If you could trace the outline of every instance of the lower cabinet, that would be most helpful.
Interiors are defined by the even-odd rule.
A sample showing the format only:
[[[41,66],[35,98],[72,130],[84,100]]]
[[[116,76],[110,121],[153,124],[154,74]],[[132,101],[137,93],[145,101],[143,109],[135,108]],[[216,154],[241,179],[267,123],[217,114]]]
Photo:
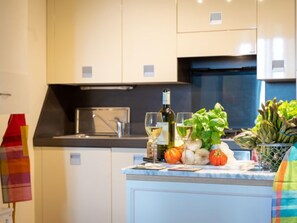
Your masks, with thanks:
[[[132,149],[126,148],[112,148],[112,223],[126,223],[126,175],[121,173],[121,169],[128,166],[139,163],[143,161],[142,157],[146,154],[146,149],[142,148],[137,149],[133,148]]]
[[[273,192],[271,185],[252,185],[249,180],[241,180],[236,184],[236,179],[228,179],[223,183],[219,183],[219,178],[208,178],[209,183],[205,182],[195,182],[196,179],[192,179],[185,177],[171,177],[169,181],[167,176],[150,176],[128,175],[127,186],[127,209],[129,214],[127,217],[127,223],[179,223],[183,222],[192,223],[267,223],[271,222],[271,205]]]
[[[88,148],[66,147],[35,147],[35,200],[36,206],[35,210],[36,216],[36,222],[41,223],[126,223],[126,176],[120,172],[122,168],[132,165],[136,162],[142,162],[142,157],[146,154],[146,149],[126,148]]]
[[[36,222],[41,223],[99,223],[97,222],[111,223],[111,148],[77,148],[43,147],[41,148],[35,148],[35,172],[36,188],[35,193],[36,201]]]

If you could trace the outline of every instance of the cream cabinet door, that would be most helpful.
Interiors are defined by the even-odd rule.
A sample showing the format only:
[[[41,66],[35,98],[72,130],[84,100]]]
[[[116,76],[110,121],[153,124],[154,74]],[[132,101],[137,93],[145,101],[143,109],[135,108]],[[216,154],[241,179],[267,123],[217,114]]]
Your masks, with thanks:
[[[295,0],[289,0],[284,1],[280,0],[266,0],[264,1],[258,1],[258,14],[257,47],[257,78],[263,80],[275,80],[277,79],[282,80],[295,79],[295,37]]]
[[[12,1],[0,1],[0,114],[20,113],[24,113],[28,111],[28,99],[30,93],[28,87],[28,4],[27,0],[14,0]]]
[[[47,49],[47,62],[48,68],[47,73],[48,77],[47,82],[50,84],[61,83],[65,84],[72,83],[118,83],[122,81],[121,78],[121,0],[49,0],[47,4],[47,30],[48,34]]]
[[[197,32],[204,31],[227,30],[250,29],[256,29],[256,4],[257,0],[238,0],[234,1],[220,0],[178,0],[177,15],[178,28],[178,32]]]
[[[231,30],[227,31],[200,32],[192,33],[177,33],[177,54],[179,58],[186,57],[221,56],[232,55],[230,56],[248,55],[252,55],[256,54],[256,30]]]
[[[48,147],[41,148],[35,148],[36,168],[35,176],[36,194],[36,222],[43,223],[83,223],[81,222],[95,223],[102,222],[107,223],[111,223],[111,148],[70,148]]]
[[[31,93],[28,85],[29,83],[29,79],[27,74],[14,73],[6,72],[0,72],[0,114],[8,114],[27,113],[29,108],[30,99],[30,95]]]
[[[146,148],[112,148],[112,223],[126,223],[126,201],[127,203],[126,196],[126,175],[121,173],[121,169],[130,166],[134,164],[138,164],[143,162],[143,158],[146,154]]]
[[[123,82],[128,83],[166,82],[176,82],[177,80],[176,38],[176,4],[175,0],[123,0]]]

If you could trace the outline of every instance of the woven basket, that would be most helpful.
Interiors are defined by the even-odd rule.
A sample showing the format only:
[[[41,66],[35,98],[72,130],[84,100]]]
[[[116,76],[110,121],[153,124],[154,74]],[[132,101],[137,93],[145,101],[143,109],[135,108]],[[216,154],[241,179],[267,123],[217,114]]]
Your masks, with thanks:
[[[284,156],[289,149],[292,145],[293,144],[281,143],[276,143],[274,144],[263,144],[257,145],[256,150],[258,158],[258,161],[260,165],[263,170],[268,170],[274,172],[276,172],[283,159]]]

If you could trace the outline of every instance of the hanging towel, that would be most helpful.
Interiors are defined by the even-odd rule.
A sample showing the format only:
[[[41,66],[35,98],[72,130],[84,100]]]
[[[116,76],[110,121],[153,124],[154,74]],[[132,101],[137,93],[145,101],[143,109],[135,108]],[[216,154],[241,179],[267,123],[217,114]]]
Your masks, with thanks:
[[[274,180],[273,187],[274,193],[272,201],[272,223],[297,223],[297,143],[295,143],[287,152],[284,157],[282,162],[277,172]]]
[[[28,126],[26,125],[25,116],[24,114],[12,114],[9,119],[7,128],[3,137],[3,140],[0,149],[0,163],[1,177],[2,191],[3,203],[6,203],[32,200],[31,185],[30,168],[30,164],[28,148],[27,142],[28,134]]]

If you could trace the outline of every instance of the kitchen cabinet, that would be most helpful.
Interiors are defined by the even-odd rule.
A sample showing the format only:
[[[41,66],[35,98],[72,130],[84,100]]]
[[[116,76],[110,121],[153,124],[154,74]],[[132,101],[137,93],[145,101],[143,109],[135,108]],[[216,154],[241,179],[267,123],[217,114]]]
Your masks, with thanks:
[[[1,1],[0,10],[0,28],[1,32],[0,39],[0,108],[0,114],[23,113],[28,112],[28,105],[27,105],[30,92],[28,89],[28,19],[28,4],[27,0],[15,0],[13,1]]]
[[[256,0],[225,1],[221,0],[200,1],[194,0],[178,0],[177,11],[177,24],[178,28],[177,39],[177,58],[188,57],[213,56],[221,56],[230,55],[234,56],[243,55],[252,55],[256,54],[256,20],[257,16],[256,7]]]
[[[111,223],[111,148],[75,148],[49,147],[39,147],[35,149],[35,160],[36,212],[36,222],[43,223],[80,223],[84,222],[93,223],[102,222],[107,223]]]
[[[123,82],[128,83],[168,82],[175,82],[178,80],[177,75],[176,41],[176,0],[141,0],[123,0]]]
[[[127,148],[112,148],[112,223],[125,223],[126,217],[126,176],[121,173],[121,169],[131,165],[136,164],[143,162],[143,158],[146,154],[146,148],[135,148],[131,149]]]
[[[248,55],[252,55],[256,54],[256,30],[231,30],[227,31],[208,32],[188,33],[181,33],[177,34],[177,55],[179,58],[188,57],[219,56],[233,56]]]
[[[209,31],[228,30],[251,29],[256,29],[256,10],[257,6],[256,4],[257,0],[238,0],[234,1],[218,0],[196,1],[198,0],[178,0],[177,12],[178,31],[179,33],[188,32],[198,32]]]
[[[146,152],[146,148],[90,148],[68,147],[34,147],[35,163],[35,184],[36,222],[43,223],[48,223],[52,222],[59,223],[79,223],[84,222],[125,223],[126,210],[125,175],[121,173],[121,169],[128,166],[142,162]]]
[[[266,1],[258,1],[257,48],[257,78],[263,80],[284,80],[295,79],[295,28],[295,0],[289,0],[285,1],[277,0],[270,0]]]
[[[94,83],[119,83],[122,81],[121,62],[121,0],[47,0],[47,82],[50,84],[75,84],[79,83],[83,84]]]
[[[249,223],[253,222],[262,223],[266,223],[271,222],[271,205],[273,194],[272,186],[273,180],[266,182],[266,180],[257,183],[257,180],[248,179],[236,179],[236,176],[232,179],[219,178],[221,172],[215,173],[218,178],[204,177],[198,177],[186,175],[181,175],[177,176],[172,172],[169,176],[164,172],[162,177],[157,173],[149,173],[149,170],[145,175],[133,174],[127,176],[126,188],[128,201],[127,202],[127,223],[152,223],[162,223],[166,222],[175,223],[185,222],[222,223]]]

